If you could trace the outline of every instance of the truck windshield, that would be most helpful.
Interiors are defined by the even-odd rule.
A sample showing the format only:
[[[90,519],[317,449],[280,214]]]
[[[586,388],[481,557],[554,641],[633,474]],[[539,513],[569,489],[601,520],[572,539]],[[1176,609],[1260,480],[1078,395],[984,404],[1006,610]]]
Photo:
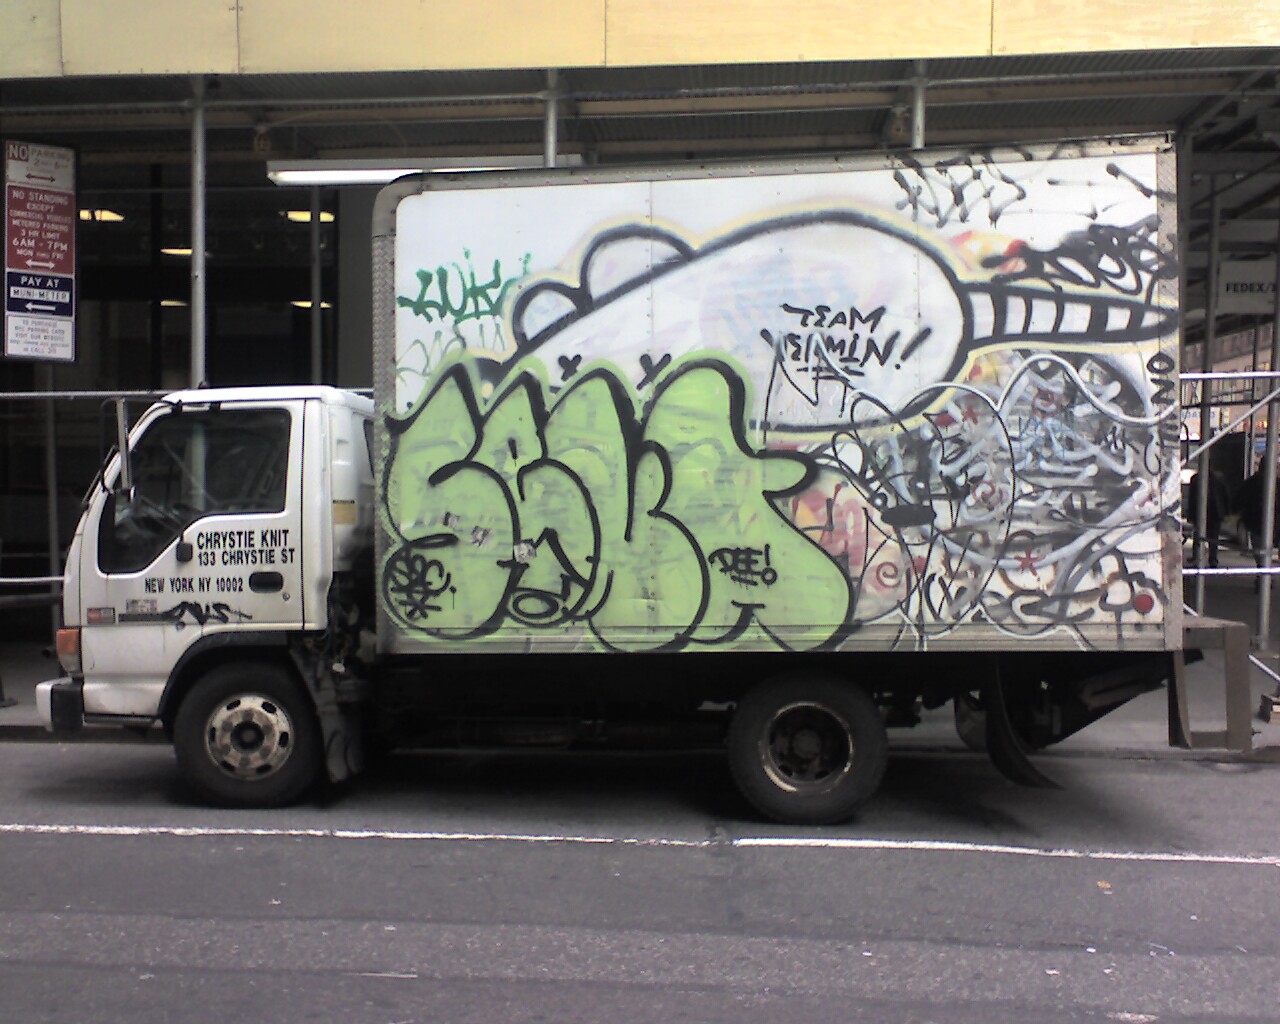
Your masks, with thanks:
[[[128,493],[112,490],[100,522],[98,551],[99,569],[106,573],[134,572],[147,567],[196,519],[211,514],[283,511],[285,504],[290,417],[284,410],[226,410],[172,413],[155,421],[132,448],[133,489]]]

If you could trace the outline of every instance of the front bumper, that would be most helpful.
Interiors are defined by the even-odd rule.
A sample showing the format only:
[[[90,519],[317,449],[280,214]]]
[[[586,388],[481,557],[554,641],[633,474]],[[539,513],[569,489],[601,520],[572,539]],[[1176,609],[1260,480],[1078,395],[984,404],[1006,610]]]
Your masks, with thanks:
[[[83,680],[63,677],[38,683],[35,692],[37,710],[41,721],[46,729],[56,734],[69,734],[79,732],[84,724]]]

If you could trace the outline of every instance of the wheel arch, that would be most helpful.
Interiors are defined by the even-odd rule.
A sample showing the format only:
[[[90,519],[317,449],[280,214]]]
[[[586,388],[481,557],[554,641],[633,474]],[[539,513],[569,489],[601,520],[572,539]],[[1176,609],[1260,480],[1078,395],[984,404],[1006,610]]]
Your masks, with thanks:
[[[290,642],[287,634],[262,631],[252,633],[218,634],[203,637],[186,650],[172,669],[160,701],[159,716],[167,739],[172,742],[175,720],[183,700],[200,678],[213,669],[229,663],[250,661],[267,662],[285,669],[301,686],[310,698],[310,691],[301,678],[290,654]]]

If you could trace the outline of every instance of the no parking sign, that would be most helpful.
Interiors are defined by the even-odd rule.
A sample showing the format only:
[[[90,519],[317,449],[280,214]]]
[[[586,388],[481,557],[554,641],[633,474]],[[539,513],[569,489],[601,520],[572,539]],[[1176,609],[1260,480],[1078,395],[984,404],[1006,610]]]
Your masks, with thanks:
[[[54,361],[73,361],[75,357],[74,321],[75,307],[75,232],[77,213],[75,190],[75,155],[72,149],[11,141],[5,143],[4,256],[4,288],[5,356]]]

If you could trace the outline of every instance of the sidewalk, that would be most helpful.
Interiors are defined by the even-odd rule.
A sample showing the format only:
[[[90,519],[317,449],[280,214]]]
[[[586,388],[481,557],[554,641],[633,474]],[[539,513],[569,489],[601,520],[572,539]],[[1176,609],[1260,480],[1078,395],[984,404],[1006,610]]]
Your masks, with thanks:
[[[87,727],[73,737],[55,737],[45,729],[40,721],[35,702],[35,689],[38,682],[61,677],[63,673],[50,643],[24,642],[0,642],[0,694],[4,699],[0,708],[0,741],[81,742],[154,742],[163,735],[158,729],[145,736],[117,727]]]
[[[0,739],[12,740],[43,739],[52,737],[41,726],[35,704],[35,686],[41,680],[55,678],[63,674],[51,650],[51,643],[23,642],[0,643],[0,697],[4,698],[0,710]],[[49,649],[49,657],[45,656],[45,649]]]

